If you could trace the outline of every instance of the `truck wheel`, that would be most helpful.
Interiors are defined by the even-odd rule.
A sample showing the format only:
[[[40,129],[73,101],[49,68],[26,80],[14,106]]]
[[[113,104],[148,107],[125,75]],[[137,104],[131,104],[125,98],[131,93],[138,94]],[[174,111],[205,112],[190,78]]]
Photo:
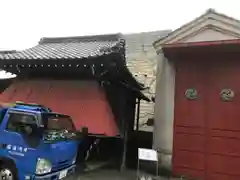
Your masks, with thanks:
[[[9,164],[2,164],[0,167],[0,179],[3,180],[15,180],[19,179],[17,177],[17,173],[16,169],[13,165]]]

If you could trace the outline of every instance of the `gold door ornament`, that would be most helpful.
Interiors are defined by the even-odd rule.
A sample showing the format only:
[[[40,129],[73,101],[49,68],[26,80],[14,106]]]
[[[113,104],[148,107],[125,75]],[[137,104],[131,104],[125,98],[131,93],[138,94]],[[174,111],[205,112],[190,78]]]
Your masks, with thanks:
[[[190,100],[194,100],[197,99],[198,93],[196,89],[194,88],[190,88],[186,89],[185,93],[185,97]]]
[[[233,90],[231,89],[222,89],[220,93],[221,100],[224,101],[230,101],[234,98],[235,94]]]

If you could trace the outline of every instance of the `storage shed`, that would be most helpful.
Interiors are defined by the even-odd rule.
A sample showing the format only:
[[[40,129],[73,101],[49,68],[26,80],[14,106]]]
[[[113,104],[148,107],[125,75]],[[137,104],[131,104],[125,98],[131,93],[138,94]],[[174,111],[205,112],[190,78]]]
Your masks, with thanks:
[[[135,108],[137,99],[141,99],[150,100],[141,93],[144,88],[142,84],[137,82],[128,69],[126,65],[125,54],[125,41],[121,34],[112,34],[108,35],[84,36],[78,37],[44,38],[40,40],[39,44],[31,48],[21,51],[0,53],[0,68],[12,73],[17,74],[17,78],[14,81],[0,96],[0,101],[10,102],[21,101],[28,103],[37,103],[50,107],[53,111],[69,115],[71,116],[77,129],[84,127],[88,127],[90,135],[100,138],[114,138],[119,139],[121,143],[120,150],[123,154],[123,165],[125,162],[125,157],[127,136],[128,132],[133,131],[135,115]]]

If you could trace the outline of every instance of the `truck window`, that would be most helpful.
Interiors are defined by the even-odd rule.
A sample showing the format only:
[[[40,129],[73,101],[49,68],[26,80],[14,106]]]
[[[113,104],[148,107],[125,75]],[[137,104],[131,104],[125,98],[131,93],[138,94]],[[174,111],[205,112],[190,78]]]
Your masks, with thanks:
[[[48,130],[57,130],[55,131],[61,130],[59,131],[63,130],[74,131],[75,129],[75,127],[73,123],[71,118],[68,116],[58,114],[48,113],[50,114],[46,113],[41,116],[44,118],[42,118],[44,122],[47,129]]]
[[[9,117],[7,125],[6,130],[14,132],[16,132],[22,135],[22,136],[25,141],[30,147],[35,148],[39,145],[41,138],[41,134],[38,127],[36,117],[32,115],[21,113],[9,113]]]
[[[37,127],[37,123],[36,119],[33,115],[17,113],[9,113],[9,117],[7,125],[7,130],[10,131],[17,132],[21,134],[27,135],[31,135],[34,131],[34,127],[35,128]]]

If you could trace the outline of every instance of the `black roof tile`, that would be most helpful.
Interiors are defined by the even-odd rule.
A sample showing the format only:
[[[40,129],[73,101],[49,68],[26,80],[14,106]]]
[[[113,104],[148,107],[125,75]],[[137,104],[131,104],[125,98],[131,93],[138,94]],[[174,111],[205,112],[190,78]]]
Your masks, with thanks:
[[[12,51],[8,52],[4,52],[0,53],[0,60],[11,59],[28,59],[26,60],[35,59],[79,59],[91,57],[99,56],[113,52],[120,51],[121,48],[124,48],[124,40],[122,39],[120,34],[112,34],[110,35],[84,36],[78,37],[51,38],[42,38],[37,46],[21,51],[12,52]]]

